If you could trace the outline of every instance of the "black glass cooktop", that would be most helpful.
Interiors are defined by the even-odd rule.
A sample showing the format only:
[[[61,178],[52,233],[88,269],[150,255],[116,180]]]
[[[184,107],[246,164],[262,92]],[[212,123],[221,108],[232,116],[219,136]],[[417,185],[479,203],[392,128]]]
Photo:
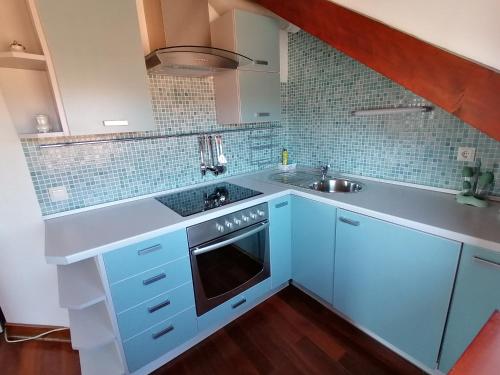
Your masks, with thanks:
[[[216,184],[179,192],[157,197],[155,199],[184,217],[246,199],[262,194],[261,192],[256,191],[236,185],[224,182]]]

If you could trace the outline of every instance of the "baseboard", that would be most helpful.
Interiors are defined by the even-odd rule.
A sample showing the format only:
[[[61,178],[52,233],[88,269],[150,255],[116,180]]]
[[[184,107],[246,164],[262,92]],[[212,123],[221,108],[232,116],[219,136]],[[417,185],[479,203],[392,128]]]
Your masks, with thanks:
[[[5,327],[6,329],[8,339],[21,339],[35,336],[51,330],[65,327],[26,324],[6,323]],[[71,342],[70,331],[68,330],[64,330],[51,333],[35,340],[48,341]]]

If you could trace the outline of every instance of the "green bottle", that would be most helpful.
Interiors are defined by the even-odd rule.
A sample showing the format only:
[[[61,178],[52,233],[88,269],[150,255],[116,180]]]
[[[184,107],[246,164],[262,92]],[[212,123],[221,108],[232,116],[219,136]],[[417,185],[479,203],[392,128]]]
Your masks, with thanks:
[[[288,152],[286,148],[283,148],[281,155],[282,157],[282,165],[288,165]]]

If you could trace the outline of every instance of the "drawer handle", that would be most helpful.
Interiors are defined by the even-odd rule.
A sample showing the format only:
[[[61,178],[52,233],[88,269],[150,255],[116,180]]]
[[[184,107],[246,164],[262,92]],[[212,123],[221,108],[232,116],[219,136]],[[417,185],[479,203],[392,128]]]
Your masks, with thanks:
[[[284,202],[279,203],[275,205],[275,208],[278,208],[276,209],[287,206],[288,205],[288,201],[284,201]]]
[[[163,279],[166,278],[166,274],[165,273],[161,273],[157,275],[147,279],[143,280],[143,284],[146,285],[148,285]]]
[[[155,340],[174,330],[174,326],[172,324],[164,329],[156,333],[154,333],[152,334],[152,338]]]
[[[268,117],[272,114],[269,112],[258,112],[254,114],[256,118],[257,117]]]
[[[156,305],[147,308],[149,313],[153,313],[171,304],[170,300],[166,300]]]
[[[129,124],[130,123],[126,120],[104,120],[103,123],[104,126],[128,126]]]
[[[139,256],[144,255],[160,250],[163,247],[159,244],[153,246],[139,250],[137,252]]]
[[[473,259],[477,262],[488,265],[493,267],[498,268],[500,269],[500,263],[499,263],[489,260],[477,256],[473,256]]]
[[[347,224],[354,226],[359,226],[361,222],[353,220],[343,217],[339,217],[339,221],[340,221]]]
[[[238,302],[237,302],[231,306],[233,307],[231,308],[235,309],[245,303],[246,303],[247,299],[246,301],[246,298],[244,298]]]
[[[254,63],[258,65],[269,65],[269,62],[265,60],[254,60]]]

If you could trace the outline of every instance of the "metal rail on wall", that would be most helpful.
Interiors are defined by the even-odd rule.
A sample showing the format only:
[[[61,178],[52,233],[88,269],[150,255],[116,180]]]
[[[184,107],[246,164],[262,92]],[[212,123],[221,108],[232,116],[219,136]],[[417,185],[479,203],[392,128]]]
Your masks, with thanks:
[[[190,132],[167,135],[144,136],[138,137],[129,137],[82,141],[73,141],[57,143],[52,143],[42,144],[37,147],[42,149],[82,145],[90,145],[112,143],[141,141],[146,140],[165,139],[183,137],[199,136],[216,133],[219,134],[235,132],[240,132],[275,129],[279,129],[283,126],[279,125],[280,126],[257,126],[234,129],[219,129],[221,130],[214,129],[210,131],[202,132]]]

